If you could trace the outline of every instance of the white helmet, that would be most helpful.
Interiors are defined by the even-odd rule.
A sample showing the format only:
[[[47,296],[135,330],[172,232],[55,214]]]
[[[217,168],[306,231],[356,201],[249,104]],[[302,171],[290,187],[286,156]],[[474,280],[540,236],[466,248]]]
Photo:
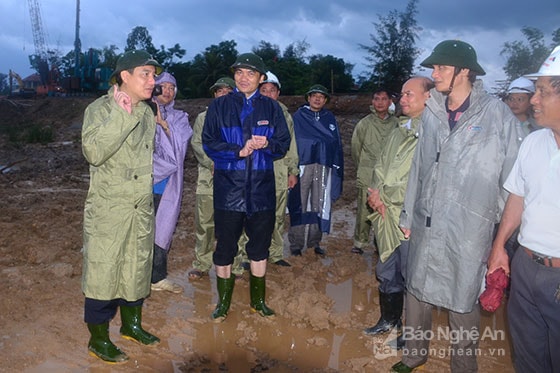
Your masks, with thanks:
[[[519,77],[511,82],[508,88],[507,92],[508,94],[515,93],[522,93],[531,94],[535,92],[535,90],[534,83],[530,80],[524,77]]]
[[[525,75],[525,77],[532,80],[536,80],[538,77],[545,76],[560,76],[560,45],[558,45],[552,52],[548,58],[544,61],[540,68],[538,72],[536,73]]]
[[[281,86],[281,85],[276,75],[271,72],[272,71],[267,71],[266,73],[267,79],[263,81],[263,85],[265,83],[269,83],[276,84],[280,90]]]

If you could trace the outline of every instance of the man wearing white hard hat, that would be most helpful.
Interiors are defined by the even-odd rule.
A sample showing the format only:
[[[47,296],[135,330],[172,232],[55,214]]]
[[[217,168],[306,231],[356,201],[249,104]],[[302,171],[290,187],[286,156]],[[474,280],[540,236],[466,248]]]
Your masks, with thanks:
[[[290,266],[290,264],[283,259],[283,249],[284,245],[283,234],[285,225],[284,223],[285,219],[288,194],[288,190],[293,188],[297,183],[299,171],[298,162],[297,144],[294,136],[293,121],[287,107],[278,100],[280,93],[281,84],[276,75],[267,70],[267,79],[261,84],[259,89],[261,94],[277,101],[281,108],[286,119],[291,139],[290,146],[285,157],[274,161],[274,169],[276,184],[276,221],[271,243],[270,250],[269,262],[273,263],[280,266]]]
[[[514,364],[517,372],[560,372],[560,280],[560,230],[558,224],[560,218],[560,45],[552,53],[544,62],[537,73],[526,75],[530,80],[536,80],[535,93],[531,100],[537,124],[545,128],[528,135],[521,146],[517,159],[503,187],[510,192],[488,263],[488,275],[501,268],[509,275],[510,269],[504,243],[516,228],[520,226],[519,240],[521,247],[516,253],[511,264],[511,287],[508,305],[508,317],[514,352]]]
[[[535,91],[534,84],[532,81],[524,77],[519,77],[511,82],[508,87],[507,94],[505,98],[505,102],[509,107],[520,123],[516,128],[518,135],[519,143],[531,132],[541,127],[536,125],[532,115],[532,107],[530,103],[530,100]]]

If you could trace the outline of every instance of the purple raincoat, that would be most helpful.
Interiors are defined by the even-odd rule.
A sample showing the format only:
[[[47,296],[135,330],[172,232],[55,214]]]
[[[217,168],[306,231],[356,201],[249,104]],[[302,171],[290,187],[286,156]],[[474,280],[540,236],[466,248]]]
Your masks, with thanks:
[[[169,136],[159,124],[156,129],[153,165],[154,171],[154,184],[158,183],[166,178],[169,178],[162,196],[161,201],[155,219],[155,243],[163,249],[168,250],[171,244],[173,235],[179,216],[182,197],[183,185],[184,160],[187,151],[188,143],[193,131],[189,123],[188,114],[181,110],[174,109],[174,99],[166,105],[158,104],[162,117],[166,120],[169,126]],[[164,71],[156,80],[157,84],[168,82],[176,86],[176,79],[170,74]]]

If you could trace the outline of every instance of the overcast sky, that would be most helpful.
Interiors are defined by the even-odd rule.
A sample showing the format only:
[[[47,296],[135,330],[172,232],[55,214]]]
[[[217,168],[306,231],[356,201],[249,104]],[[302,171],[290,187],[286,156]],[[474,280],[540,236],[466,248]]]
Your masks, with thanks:
[[[282,52],[287,45],[303,39],[311,46],[307,54],[333,55],[355,65],[353,75],[357,76],[366,70],[365,51],[359,48],[360,44],[370,45],[370,34],[375,32],[373,23],[392,10],[404,11],[408,1],[353,0],[317,1],[285,0],[281,1],[261,0],[175,0],[159,1],[81,0],[80,23],[80,37],[83,51],[91,47],[99,48],[113,44],[122,52],[128,35],[135,26],[147,27],[156,48],[162,45],[169,48],[178,43],[187,51],[183,60],[188,61],[209,46],[227,40],[236,40],[239,53],[248,52],[263,40],[279,46]],[[417,64],[427,56],[438,42],[447,39],[461,39],[473,45],[478,54],[479,63],[487,72],[484,82],[487,87],[493,87],[495,80],[505,78],[502,68],[505,62],[500,53],[505,41],[524,40],[520,31],[523,26],[537,27],[544,32],[548,45],[553,30],[560,27],[560,0],[521,1],[511,0],[419,0],[417,20],[421,29],[417,45],[422,51]],[[29,66],[28,57],[35,50],[27,0],[0,0],[0,72],[6,74],[11,69],[25,77],[34,72]],[[49,47],[58,49],[65,54],[74,48],[76,12],[76,0],[39,0],[43,24]]]

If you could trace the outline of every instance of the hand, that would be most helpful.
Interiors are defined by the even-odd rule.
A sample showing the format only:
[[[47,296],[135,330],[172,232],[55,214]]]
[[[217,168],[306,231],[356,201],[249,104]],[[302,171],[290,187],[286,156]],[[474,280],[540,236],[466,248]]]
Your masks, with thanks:
[[[505,273],[509,276],[510,272],[509,263],[509,257],[503,245],[494,244],[487,264],[488,266],[487,276],[494,272],[500,268],[504,269]]]
[[[156,123],[162,127],[167,135],[171,134],[170,133],[170,129],[168,123],[162,116],[158,104],[157,108]]]
[[[252,137],[254,149],[262,149],[267,147],[268,145],[268,140],[266,136],[257,135],[253,135]]]
[[[368,188],[368,196],[367,200],[368,204],[373,210],[377,212],[381,215],[382,219],[384,219],[385,215],[386,207],[382,200],[381,201],[379,190],[377,189]]]
[[[252,154],[254,150],[254,143],[253,139],[248,139],[244,147],[240,150],[239,154],[240,155],[238,156],[243,158],[248,156]]]
[[[294,175],[288,175],[288,189],[293,189],[297,183],[298,181],[298,177]]]
[[[409,239],[411,232],[411,230],[407,228],[401,227],[399,227],[403,233],[405,239]]]
[[[125,92],[121,91],[119,91],[118,86],[116,83],[113,87],[114,87],[114,98],[117,104],[126,111],[130,114],[131,114],[132,110],[132,101],[130,97]]]

